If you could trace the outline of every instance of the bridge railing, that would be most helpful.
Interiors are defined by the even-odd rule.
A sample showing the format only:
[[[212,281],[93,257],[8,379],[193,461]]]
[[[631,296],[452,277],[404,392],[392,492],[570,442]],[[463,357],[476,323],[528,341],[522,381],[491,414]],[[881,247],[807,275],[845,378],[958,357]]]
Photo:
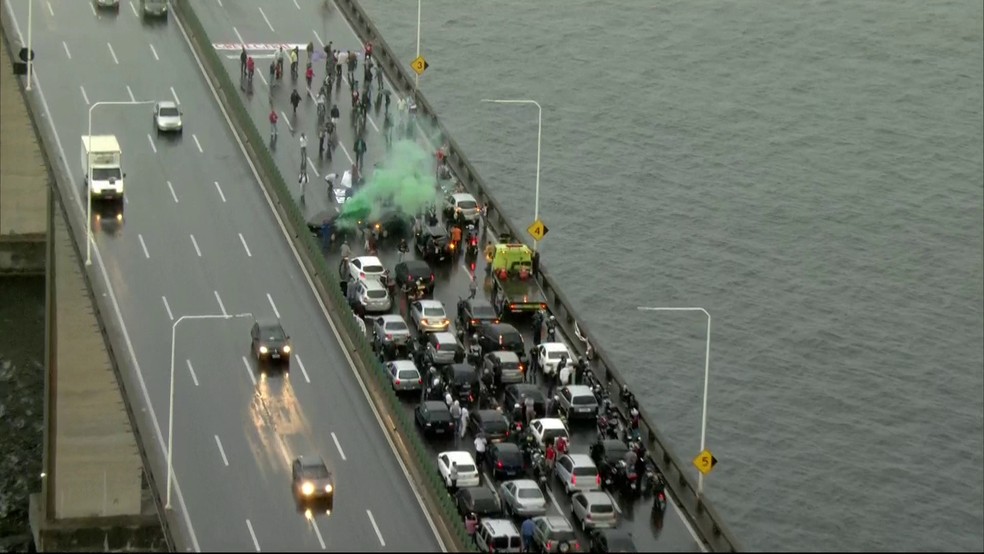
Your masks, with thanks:
[[[373,59],[381,65],[387,76],[401,95],[415,98],[417,106],[417,119],[423,119],[441,132],[438,142],[448,145],[447,159],[453,171],[465,187],[484,206],[488,206],[487,221],[497,235],[507,231],[512,237],[525,237],[524,228],[516,226],[505,213],[500,203],[492,196],[488,187],[438,116],[436,111],[420,90],[414,88],[414,80],[408,70],[408,65],[400,61],[357,0],[336,0],[362,41],[373,41]],[[673,453],[666,438],[659,430],[654,418],[640,407],[644,436],[648,438],[647,448],[667,481],[667,485],[709,548],[716,552],[739,551],[739,542],[725,525],[721,516],[706,498],[698,498],[692,465],[683,461]],[[576,337],[575,324],[580,335],[591,345],[593,353],[591,365],[594,373],[605,380],[614,400],[619,398],[617,393],[627,382],[615,368],[606,352],[577,313],[544,262],[540,263],[537,278],[551,309],[568,337]],[[586,354],[587,346],[584,342],[574,342],[578,355]]]

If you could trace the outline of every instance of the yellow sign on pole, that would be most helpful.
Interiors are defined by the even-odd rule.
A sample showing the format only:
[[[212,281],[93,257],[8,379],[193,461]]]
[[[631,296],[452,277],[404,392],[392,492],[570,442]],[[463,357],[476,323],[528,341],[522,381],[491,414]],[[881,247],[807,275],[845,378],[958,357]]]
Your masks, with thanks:
[[[696,468],[703,474],[706,475],[711,472],[718,461],[709,450],[705,449],[694,458],[693,463]]]
[[[543,222],[539,219],[538,219],[530,225],[527,230],[530,235],[537,241],[540,241],[547,234],[549,230]]]
[[[418,76],[422,75],[429,66],[425,58],[421,55],[415,59],[411,62],[410,67]]]

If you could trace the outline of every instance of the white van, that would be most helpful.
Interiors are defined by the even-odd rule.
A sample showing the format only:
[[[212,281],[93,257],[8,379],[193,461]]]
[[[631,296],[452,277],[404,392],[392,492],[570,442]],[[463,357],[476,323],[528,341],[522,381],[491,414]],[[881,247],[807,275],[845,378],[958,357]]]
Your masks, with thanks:
[[[122,154],[120,146],[115,135],[82,136],[81,162],[84,175],[84,182],[93,199],[111,199],[122,200],[124,192],[124,176],[121,163]]]

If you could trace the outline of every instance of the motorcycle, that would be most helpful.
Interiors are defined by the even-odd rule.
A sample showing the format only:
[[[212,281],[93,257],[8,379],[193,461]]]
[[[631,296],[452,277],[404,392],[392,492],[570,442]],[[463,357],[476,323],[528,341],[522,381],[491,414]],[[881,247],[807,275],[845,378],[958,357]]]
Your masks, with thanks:
[[[479,249],[478,244],[478,232],[476,227],[470,224],[468,226],[466,238],[466,255],[470,257],[478,256],[477,255]]]
[[[531,466],[534,478],[543,491],[547,491],[550,469],[544,455],[538,452],[533,457]]]
[[[641,491],[646,498],[650,497],[654,492],[657,478],[654,468],[649,464],[647,464],[646,471],[643,477],[643,480],[641,486]],[[664,500],[665,502],[665,495]]]
[[[663,524],[663,517],[665,513],[667,503],[665,493],[666,492],[660,491],[654,500],[651,515],[651,520],[653,524],[657,529],[661,529]]]
[[[607,415],[601,415],[597,421],[597,430],[599,439],[603,440],[608,439],[618,439],[619,433],[619,424],[618,419]]]
[[[634,468],[629,467],[624,460],[619,460],[617,463],[617,467],[620,474],[624,476],[623,491],[631,495],[635,495],[639,487],[638,479],[639,477]]]

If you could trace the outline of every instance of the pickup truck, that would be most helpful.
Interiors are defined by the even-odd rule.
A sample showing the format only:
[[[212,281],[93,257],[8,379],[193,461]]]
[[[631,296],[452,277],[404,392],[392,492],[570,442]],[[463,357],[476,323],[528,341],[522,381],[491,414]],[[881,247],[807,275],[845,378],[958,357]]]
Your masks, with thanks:
[[[503,319],[509,315],[531,314],[547,307],[546,299],[533,274],[532,267],[532,252],[526,245],[519,243],[500,243],[495,246],[491,267],[492,281],[491,303],[499,318]]]

